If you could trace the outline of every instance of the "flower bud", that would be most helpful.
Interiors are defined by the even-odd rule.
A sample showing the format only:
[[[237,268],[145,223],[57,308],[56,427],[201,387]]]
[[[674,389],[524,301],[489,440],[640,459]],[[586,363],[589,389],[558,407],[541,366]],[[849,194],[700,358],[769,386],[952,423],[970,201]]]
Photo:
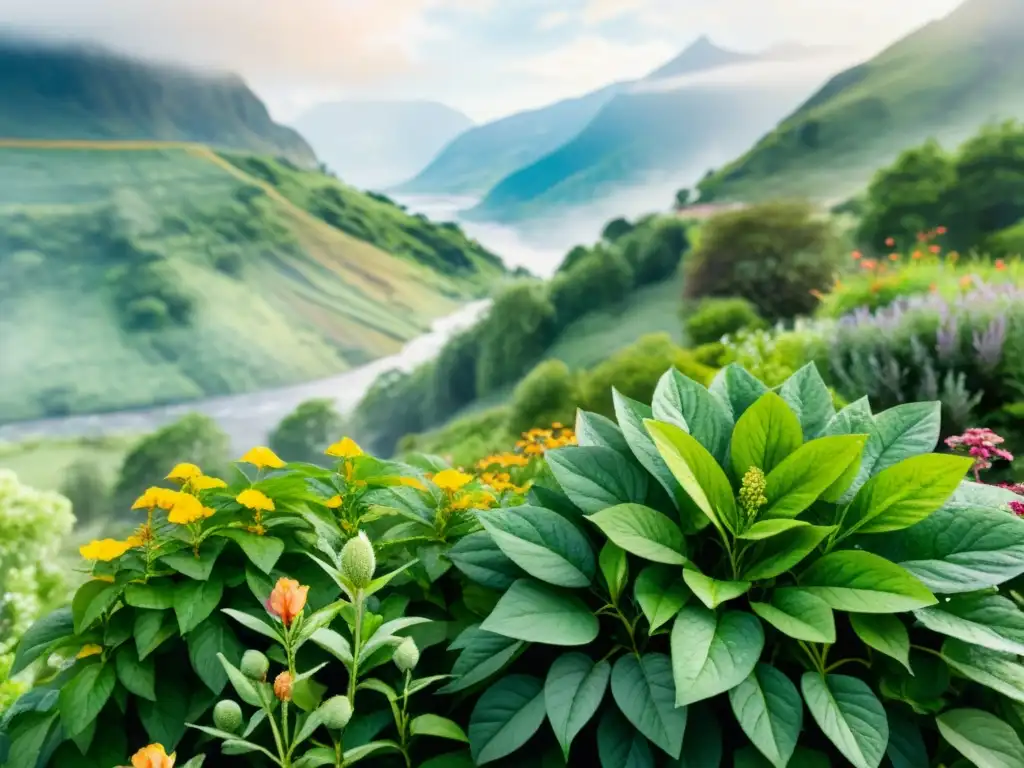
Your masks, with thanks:
[[[739,504],[745,515],[748,522],[752,523],[756,518],[759,510],[769,502],[764,494],[767,486],[765,473],[759,468],[751,466],[743,476],[739,493]]]
[[[338,695],[331,698],[324,702],[319,709],[320,719],[324,726],[332,730],[340,730],[345,728],[349,722],[353,713],[353,709],[351,703],[347,697]]]
[[[405,672],[412,671],[418,663],[420,653],[415,641],[411,638],[405,638],[395,651],[393,657],[393,661],[400,671]]]
[[[253,680],[265,681],[269,668],[269,662],[266,656],[259,651],[251,650],[247,650],[243,655],[241,662],[240,669],[245,676]]]
[[[213,712],[213,718],[215,726],[219,729],[231,733],[236,733],[241,727],[243,719],[243,713],[238,703],[232,700],[222,700],[217,703]]]
[[[376,567],[375,554],[371,543],[365,533],[360,531],[358,535],[346,542],[341,553],[341,571],[343,576],[354,586],[358,589],[363,589],[371,583]]]
[[[291,675],[288,671],[283,671],[276,677],[273,685],[273,689],[276,697],[281,701],[286,702],[291,700],[293,683],[293,679]]]

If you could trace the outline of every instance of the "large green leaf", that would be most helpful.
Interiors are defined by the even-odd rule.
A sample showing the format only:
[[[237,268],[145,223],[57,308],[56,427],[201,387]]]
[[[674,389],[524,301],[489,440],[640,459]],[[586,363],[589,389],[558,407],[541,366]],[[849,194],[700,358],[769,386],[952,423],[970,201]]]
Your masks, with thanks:
[[[657,565],[645,567],[638,575],[634,587],[634,596],[649,624],[651,633],[672,620],[685,603],[691,594],[678,569]]]
[[[856,550],[845,550],[831,553],[814,562],[799,578],[800,586],[806,591],[818,596],[834,609],[857,613],[893,613],[912,610],[936,604],[936,599],[918,579],[902,567],[872,553]]]
[[[823,431],[822,436],[861,434],[872,435],[876,429],[868,398],[865,396],[851,403],[838,412],[829,422]],[[867,454],[867,446],[864,453]]]
[[[999,595],[987,594],[974,594],[954,597],[934,606],[915,611],[914,615],[921,624],[933,631],[993,650],[1024,656],[1024,612],[1012,601]]]
[[[764,645],[764,632],[756,617],[735,610],[718,614],[701,606],[686,606],[678,613],[674,623],[670,641],[677,706],[685,706],[725,692],[742,682],[755,667]]]
[[[859,458],[867,438],[861,435],[842,435],[818,438],[800,446],[768,474],[765,493],[769,504],[762,514],[764,518],[793,518],[803,512],[839,479]]]
[[[1024,765],[1024,744],[1011,726],[994,715],[982,710],[965,708],[948,711],[939,716],[936,721],[942,737],[979,768],[1019,768]]]
[[[190,706],[190,680],[185,675],[158,675],[156,689],[157,701],[139,700],[137,705],[139,717],[151,742],[164,745],[168,752],[174,749],[185,733]]]
[[[779,389],[779,393],[782,398],[797,415],[801,423],[805,441],[816,437],[823,431],[835,414],[835,410],[831,394],[813,363],[808,363],[783,383]]]
[[[519,579],[502,596],[497,605],[481,626],[483,630],[526,641],[567,646],[586,645],[597,637],[599,630],[598,620],[581,599],[567,592],[556,591],[529,579]]]
[[[788,405],[776,393],[768,392],[761,397],[737,420],[731,443],[731,459],[733,471],[736,477],[741,478],[752,467],[756,467],[768,473],[802,445],[803,441],[800,422]]]
[[[602,547],[598,558],[599,566],[613,602],[617,602],[628,580],[629,575],[628,568],[628,558],[625,550],[608,540]]]
[[[477,531],[458,540],[447,552],[447,556],[456,567],[470,579],[490,589],[501,590],[507,589],[514,581],[522,576],[523,572],[500,548],[486,531]]]
[[[525,675],[511,675],[500,680],[485,691],[477,702],[471,715],[468,733],[472,755],[477,765],[482,765],[509,755],[524,745],[540,727],[545,717],[545,702],[543,684],[538,678]]]
[[[220,694],[227,682],[227,676],[217,654],[221,655],[229,662],[236,665],[240,662],[244,649],[229,625],[220,615],[214,614],[197,626],[186,638],[190,661],[196,674],[213,693]]]
[[[205,581],[186,580],[178,585],[175,592],[174,607],[179,626],[180,634],[185,635],[207,618],[218,606],[223,594],[223,583],[219,577],[213,577]]]
[[[897,660],[913,675],[909,659],[910,647],[910,639],[906,626],[896,616],[885,614],[851,614],[850,619],[854,631],[865,644],[885,655]]]
[[[284,550],[284,542],[276,537],[256,534],[245,530],[234,528],[224,528],[217,530],[215,535],[224,537],[236,542],[251,562],[263,572],[269,574],[277,563]]]
[[[646,474],[633,463],[613,449],[601,447],[570,446],[550,451],[545,455],[547,463],[559,484],[573,503],[586,513],[594,513],[611,506],[626,503],[642,503],[646,497],[648,483]]]
[[[71,609],[66,607],[55,610],[37,620],[25,633],[19,642],[9,674],[13,676],[18,674],[46,652],[55,642],[70,636],[74,633],[74,624]]]
[[[486,680],[509,664],[524,647],[523,641],[518,640],[482,630],[478,627],[469,627],[459,636],[461,651],[452,668],[451,673],[454,679],[442,688],[438,689],[438,693],[453,693],[470,688]]]
[[[99,620],[101,616],[113,606],[123,590],[123,586],[96,579],[85,582],[75,593],[71,607],[74,623],[75,634],[81,634]]]
[[[115,659],[116,674],[119,681],[132,694],[152,701],[156,701],[155,686],[155,666],[152,658],[140,661],[135,647],[129,643],[118,649]]]
[[[197,556],[190,547],[162,556],[159,560],[176,571],[194,580],[205,580],[209,578],[217,559],[227,543],[227,539],[211,537],[201,545]]]
[[[528,574],[556,586],[582,588],[590,585],[596,572],[596,562],[590,543],[577,527],[557,513],[540,507],[521,506],[494,510],[479,514],[478,519],[502,551]]]
[[[613,421],[599,414],[581,410],[577,410],[576,422],[574,431],[579,445],[584,446],[594,446],[610,448],[626,456],[632,455],[631,449],[618,425]]]
[[[686,568],[683,572],[683,579],[693,593],[707,608],[712,609],[723,603],[737,598],[747,593],[752,585],[749,581],[723,581],[709,577],[691,568]]]
[[[719,530],[727,529],[736,534],[740,528],[739,516],[731,484],[724,471],[713,456],[698,441],[675,425],[648,420],[645,424],[666,464],[691,500]]]
[[[169,579],[156,579],[148,583],[131,583],[126,586],[124,598],[127,605],[138,608],[157,610],[168,609],[174,607],[174,600],[177,589],[177,584]]]
[[[679,565],[686,562],[684,537],[676,524],[663,513],[639,504],[620,504],[587,516],[612,542],[626,551],[650,561]]]
[[[844,536],[856,533],[884,533],[908,528],[925,519],[943,505],[954,492],[973,463],[972,458],[943,454],[927,454],[906,459],[882,471],[873,477],[861,488],[844,514],[842,522]]]
[[[924,739],[916,717],[911,715],[907,709],[892,707],[886,708],[890,731],[889,741],[886,750],[886,754],[894,768],[929,768],[930,764]]]
[[[62,724],[66,733],[70,736],[75,736],[86,730],[98,716],[113,692],[117,679],[114,665],[98,663],[82,665],[79,671],[61,687],[59,695],[59,708]]]
[[[670,658],[664,654],[650,653],[639,658],[628,654],[620,657],[613,668],[611,679],[612,694],[620,710],[626,717],[645,737],[674,758],[680,757],[687,716],[686,707],[676,707],[674,686],[672,682],[672,664]]]
[[[1015,701],[1024,703],[1024,667],[1014,655],[993,651],[949,637],[943,644],[941,652],[943,659],[958,673]]]
[[[721,402],[729,407],[735,419],[739,419],[749,407],[768,391],[768,387],[738,364],[730,363],[718,372],[709,387],[709,391],[718,398]]]
[[[835,643],[836,635],[834,615],[830,606],[819,597],[798,588],[782,588],[774,591],[771,597],[771,603],[751,602],[751,608],[758,616],[784,634],[795,639],[817,643]]]
[[[869,687],[859,679],[843,675],[828,675],[824,677],[815,672],[807,672],[802,676],[801,685],[804,699],[812,716],[826,736],[847,759],[857,768],[878,768],[884,756],[889,736],[889,729],[885,710]]]
[[[743,578],[752,581],[764,580],[776,577],[792,569],[810,555],[835,528],[831,526],[821,526],[805,525],[788,530],[765,541],[755,549],[742,573]]]
[[[608,707],[599,721],[597,736],[599,760],[602,768],[654,768],[655,764],[654,756],[645,737],[627,721],[615,707]]]
[[[547,714],[566,760],[568,759],[571,743],[575,737],[596,713],[604,697],[611,675],[611,666],[606,660],[596,664],[586,655],[574,652],[563,654],[551,664],[544,686],[544,697]]]
[[[177,635],[178,629],[172,613],[164,611],[137,610],[133,631],[139,658],[144,659],[169,638]]]
[[[653,415],[657,420],[676,425],[690,434],[713,455],[720,464],[725,462],[733,426],[732,413],[702,385],[685,376],[673,368],[666,372],[658,382],[652,400]]]
[[[761,541],[778,535],[796,528],[811,525],[806,521],[797,519],[779,518],[758,521],[741,533],[738,538],[747,541]]]
[[[758,664],[748,677],[729,692],[730,704],[738,722],[746,735],[775,768],[785,768],[794,752],[802,725],[803,717],[803,705],[796,687],[785,674],[766,664]]]

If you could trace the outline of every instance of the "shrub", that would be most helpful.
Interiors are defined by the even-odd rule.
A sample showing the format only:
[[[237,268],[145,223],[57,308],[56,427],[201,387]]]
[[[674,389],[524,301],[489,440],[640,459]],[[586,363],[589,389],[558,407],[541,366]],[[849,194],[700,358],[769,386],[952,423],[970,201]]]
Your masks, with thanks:
[[[331,442],[333,437],[343,430],[342,418],[334,406],[334,401],[327,399],[314,399],[300,404],[292,413],[286,416],[270,435],[269,447],[288,461],[314,463],[322,462],[325,450]]]
[[[597,248],[565,271],[560,273],[552,280],[549,290],[550,301],[554,307],[559,327],[563,328],[585,314],[618,301],[633,289],[635,276],[633,269],[625,258],[615,249]]]
[[[479,329],[480,349],[477,365],[476,390],[480,397],[518,380],[540,356],[550,343],[555,331],[555,308],[547,296],[543,285],[530,281],[521,281],[506,289],[498,296]]]
[[[508,420],[508,428],[513,432],[522,432],[538,425],[571,421],[574,414],[577,399],[576,395],[575,378],[565,363],[559,360],[548,360],[536,366],[517,386],[513,393]]]
[[[685,330],[691,342],[697,345],[720,341],[724,336],[734,334],[742,330],[763,328],[765,323],[752,303],[743,298],[723,298],[719,299],[708,299],[701,302],[694,311],[685,318]]]
[[[80,524],[86,524],[102,520],[108,515],[111,498],[111,489],[101,467],[95,460],[81,459],[70,465],[65,471],[60,490],[61,494],[69,500],[75,517]]]
[[[702,230],[700,244],[687,259],[685,291],[688,298],[740,296],[752,302],[767,320],[789,318],[810,312],[817,302],[812,292],[824,292],[833,282],[834,272],[839,262],[839,241],[828,221],[817,216],[809,204],[793,202],[771,202],[720,214],[710,219]]]
[[[766,330],[742,331],[724,340],[726,350],[722,360],[736,363],[770,386],[778,386],[807,363],[827,360],[827,346],[830,340],[834,323],[830,321],[806,321],[798,319],[791,330],[781,326]]]

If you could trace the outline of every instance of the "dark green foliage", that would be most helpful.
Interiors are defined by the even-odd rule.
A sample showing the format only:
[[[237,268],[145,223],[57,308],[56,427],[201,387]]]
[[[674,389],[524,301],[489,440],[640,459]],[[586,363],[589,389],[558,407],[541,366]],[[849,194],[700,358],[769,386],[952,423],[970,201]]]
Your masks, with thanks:
[[[508,428],[513,434],[524,432],[532,428],[557,422],[570,424],[573,419],[577,398],[575,377],[564,362],[557,360],[547,360],[535,366],[514,389],[509,411]]]
[[[560,273],[567,271],[577,264],[580,261],[590,254],[590,249],[582,245],[577,245],[568,252],[559,266],[557,271]]]
[[[695,345],[702,345],[717,342],[724,336],[733,334],[744,329],[757,329],[765,327],[765,323],[754,305],[746,299],[735,298],[705,299],[684,320],[685,329],[691,343]]]
[[[812,311],[817,302],[811,291],[824,291],[831,285],[834,271],[840,262],[840,243],[829,222],[818,216],[810,205],[802,202],[772,202],[720,214],[708,221],[703,230],[699,247],[688,257],[685,290],[688,298],[739,296],[752,302],[767,320],[789,318]]]
[[[286,461],[325,464],[329,459],[323,454],[326,448],[340,438],[343,427],[343,420],[335,408],[332,399],[314,399],[301,404],[281,421],[269,437],[269,447]]]
[[[106,519],[110,512],[111,490],[98,463],[88,459],[80,459],[64,470],[60,493],[71,502],[73,513],[79,526]]]
[[[677,218],[652,218],[645,221],[642,228],[638,227],[635,236],[627,236],[619,243],[626,258],[633,268],[635,275],[635,285],[641,286],[660,281],[664,279],[675,272],[684,254],[690,249],[689,233],[689,224]]]
[[[635,226],[622,216],[609,221],[602,230],[601,238],[609,242],[613,242],[632,231]]]
[[[506,289],[498,296],[480,327],[480,351],[477,363],[477,392],[483,396],[518,380],[529,365],[533,363],[547,347],[554,337],[556,318],[555,307],[547,295],[544,284],[521,281]]]
[[[684,188],[677,191],[674,200],[676,208],[681,209],[686,207],[690,203],[691,197],[691,190],[687,188]]]
[[[551,282],[549,290],[550,299],[555,309],[559,327],[563,327],[589,312],[617,301],[634,288],[635,273],[626,258],[618,250],[598,247],[588,253],[585,258],[577,260],[570,268],[559,272]]]

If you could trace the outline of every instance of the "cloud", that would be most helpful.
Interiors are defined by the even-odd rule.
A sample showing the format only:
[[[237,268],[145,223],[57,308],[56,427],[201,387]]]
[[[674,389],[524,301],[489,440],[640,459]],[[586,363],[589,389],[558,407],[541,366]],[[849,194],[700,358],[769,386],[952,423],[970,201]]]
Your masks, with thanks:
[[[567,84],[580,92],[606,85],[617,80],[626,80],[643,76],[667,60],[676,52],[671,44],[660,42],[641,44],[620,43],[597,35],[584,35],[559,48],[511,63],[509,71],[552,82]]]
[[[549,31],[564,25],[572,20],[573,14],[567,11],[561,10],[544,13],[538,20],[537,25],[537,29],[541,31]]]
[[[598,24],[617,19],[633,12],[645,9],[651,4],[651,0],[587,0],[582,15],[583,21],[589,25]]]

